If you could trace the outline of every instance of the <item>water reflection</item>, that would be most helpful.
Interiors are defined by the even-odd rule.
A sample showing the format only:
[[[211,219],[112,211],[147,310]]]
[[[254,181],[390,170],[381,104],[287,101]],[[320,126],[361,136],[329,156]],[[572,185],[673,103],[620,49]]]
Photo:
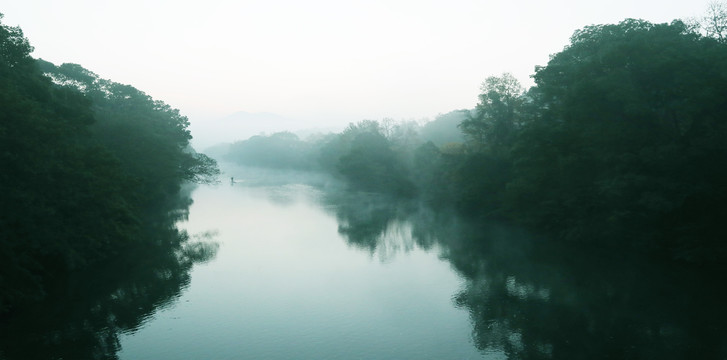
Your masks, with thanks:
[[[682,359],[686,358],[727,359],[727,313],[722,309],[727,297],[723,291],[724,273],[658,263],[611,250],[573,249],[545,243],[526,233],[494,224],[472,223],[443,212],[439,212],[409,203],[399,203],[371,194],[334,194],[326,198],[339,223],[339,232],[350,245],[378,254],[386,260],[399,251],[409,251],[415,246],[430,248],[436,244],[441,254],[465,280],[463,287],[453,298],[454,305],[469,312],[473,327],[473,341],[483,354],[503,353],[510,359]]]
[[[727,337],[723,325],[726,313],[720,308],[725,296],[709,290],[714,288],[704,280],[706,275],[713,279],[719,276],[631,258],[626,254],[601,252],[595,254],[538,244],[519,235],[483,236],[482,231],[460,231],[462,239],[459,244],[449,247],[448,259],[457,270],[468,277],[466,286],[456,297],[456,304],[468,310],[474,325],[473,337],[479,349],[499,348],[513,359],[577,359],[590,358],[645,359],[724,358]],[[478,243],[475,249],[466,243]]]
[[[298,199],[317,203],[337,220],[337,232],[347,244],[389,263],[396,255],[419,248],[436,251],[463,280],[459,291],[456,284],[444,291],[443,304],[452,296],[452,305],[468,312],[472,328],[472,341],[485,358],[534,359],[680,359],[684,358],[727,359],[723,278],[711,272],[641,261],[609,250],[587,252],[555,247],[521,231],[493,224],[473,223],[441,210],[434,210],[414,202],[398,202],[373,194],[328,191],[324,185],[315,190],[301,185],[279,184],[266,191],[246,193],[234,207],[246,209],[240,216],[253,218],[246,227],[266,221],[285,223],[271,214],[302,218],[295,210]],[[328,242],[315,240],[323,235],[324,222],[309,226],[309,235],[291,242],[275,239],[230,242],[226,250],[242,249],[225,264],[237,263],[233,275],[221,277],[216,269],[206,275],[219,280],[197,291],[214,293],[204,311],[199,317],[215,319],[211,324],[188,325],[196,330],[205,326],[217,338],[227,338],[225,351],[221,341],[206,343],[204,354],[241,356],[240,339],[245,339],[246,349],[258,348],[264,355],[276,350],[279,358],[291,358],[290,354],[334,354],[341,359],[355,350],[357,354],[390,353],[369,344],[375,343],[410,355],[428,347],[406,340],[426,338],[439,349],[436,337],[450,336],[450,328],[432,329],[425,317],[435,318],[434,324],[445,324],[452,314],[427,310],[407,312],[403,308],[437,309],[426,305],[432,292],[430,262],[402,262],[415,274],[386,282],[394,267],[390,263],[375,267],[342,253],[327,253]],[[101,268],[74,276],[54,289],[48,301],[2,322],[0,326],[0,359],[115,359],[119,348],[119,335],[137,331],[153,314],[174,303],[189,284],[192,265],[216,256],[215,231],[191,236],[171,226],[174,220],[187,217],[189,201],[184,199],[170,216],[153,222],[146,248],[132,249]],[[266,203],[251,196],[258,196],[290,211],[257,214]],[[210,201],[209,209],[220,207],[223,214],[238,216],[218,201]],[[305,232],[286,229],[282,237]],[[238,183],[223,188],[237,191]],[[461,328],[464,334],[469,330],[465,320]],[[234,307],[221,306],[229,298]],[[421,335],[409,338],[401,334]]]
[[[188,198],[178,200],[173,210],[149,219],[145,245],[129,249],[115,257],[113,261],[81,273],[73,274],[49,291],[45,301],[3,319],[0,325],[0,359],[115,359],[120,348],[118,335],[135,331],[157,311],[173,303],[188,285],[193,264],[210,260],[215,256],[217,247],[212,241],[215,233],[205,233],[193,236],[178,230],[174,225],[175,221],[186,216],[190,202]]]
[[[410,202],[396,202],[384,196],[376,194],[359,192],[326,192],[323,201],[328,209],[335,215],[338,223],[338,233],[353,247],[367,251],[373,256],[377,256],[382,261],[389,261],[399,252],[409,252],[417,246],[427,249],[431,244],[420,243],[414,235],[410,218],[415,211],[416,205]]]

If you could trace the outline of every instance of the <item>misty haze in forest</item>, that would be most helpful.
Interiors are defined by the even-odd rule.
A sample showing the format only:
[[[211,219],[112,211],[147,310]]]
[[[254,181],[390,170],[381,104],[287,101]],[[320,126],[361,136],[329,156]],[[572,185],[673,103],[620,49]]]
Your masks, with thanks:
[[[528,80],[508,70],[484,76],[475,99],[431,116],[399,116],[403,113],[345,121],[331,120],[344,104],[296,118],[288,113],[221,110],[198,123],[171,105],[129,85],[107,79],[82,65],[37,59],[29,36],[0,17],[0,132],[0,359],[280,358],[682,359],[721,359],[727,357],[723,284],[727,249],[722,224],[727,208],[727,5],[715,1],[702,16],[657,22],[633,18],[576,28],[564,46],[535,68]],[[353,90],[345,103],[357,103]],[[300,62],[313,61],[300,52]]]

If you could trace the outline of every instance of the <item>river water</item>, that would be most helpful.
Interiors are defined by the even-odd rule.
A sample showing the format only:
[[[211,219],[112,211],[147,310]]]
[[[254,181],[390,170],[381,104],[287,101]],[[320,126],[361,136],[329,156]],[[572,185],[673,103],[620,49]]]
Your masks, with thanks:
[[[373,222],[361,226],[380,226],[384,233],[371,233],[372,238],[354,238],[345,231],[362,224],[346,224],[340,207],[350,208],[350,204],[332,204],[321,189],[301,184],[249,185],[237,175],[238,183],[201,187],[195,190],[188,220],[181,224],[190,234],[209,233],[220,246],[216,258],[206,264],[196,266],[191,274],[191,285],[172,307],[158,312],[153,319],[136,331],[121,337],[120,359],[455,359],[504,358],[504,354],[495,351],[484,355],[474,345],[468,312],[455,306],[453,297],[462,289],[464,281],[441,256],[438,246],[421,247],[414,240],[410,223],[388,218],[376,219],[379,210],[387,212],[385,202],[377,203],[375,196],[362,194],[358,197],[359,205],[371,211],[353,215]]]
[[[148,234],[151,245],[123,256],[92,271],[80,273],[55,287],[44,302],[0,322],[0,359],[120,359],[124,360],[205,359],[727,359],[727,295],[724,271],[648,261],[629,250],[595,249],[575,244],[561,246],[519,230],[465,219],[415,202],[396,201],[374,194],[349,192],[327,178],[318,175],[229,168],[227,175],[236,181],[193,189],[190,204],[180,200],[178,229],[164,225]]]

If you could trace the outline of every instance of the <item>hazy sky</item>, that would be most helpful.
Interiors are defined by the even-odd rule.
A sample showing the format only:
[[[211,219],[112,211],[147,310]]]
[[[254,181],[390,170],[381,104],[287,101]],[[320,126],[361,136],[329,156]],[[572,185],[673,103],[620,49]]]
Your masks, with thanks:
[[[133,86],[181,110],[194,124],[239,111],[276,113],[307,124],[314,122],[329,124],[387,117],[398,119],[423,118],[475,105],[481,82],[488,76],[511,72],[527,86],[535,65],[546,65],[549,55],[561,51],[573,31],[589,24],[614,23],[629,17],[658,22],[703,15],[710,0],[617,0],[605,1],[563,0],[543,1],[529,0],[355,1],[333,0],[173,1],[137,0],[113,1],[91,0],[5,0],[0,8],[6,25],[20,26],[35,48],[33,56],[59,64],[65,62],[78,63],[104,78]]]

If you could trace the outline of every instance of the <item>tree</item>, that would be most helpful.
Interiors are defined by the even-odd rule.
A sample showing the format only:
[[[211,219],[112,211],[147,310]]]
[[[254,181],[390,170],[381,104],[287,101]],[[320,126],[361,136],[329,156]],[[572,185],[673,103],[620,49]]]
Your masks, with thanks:
[[[363,190],[390,193],[403,196],[411,196],[414,192],[414,187],[407,177],[406,167],[400,162],[395,152],[391,149],[389,141],[381,134],[377,132],[364,131],[356,135],[351,144],[350,150],[339,158],[337,168],[341,175],[355,188]]]
[[[169,211],[167,206],[184,180],[211,180],[218,171],[213,160],[188,150],[188,119],[162,102],[154,100],[132,87],[100,79],[93,73],[77,65],[64,65],[60,67],[30,58],[31,47],[19,28],[9,27],[0,23],[0,182],[0,313],[20,304],[39,300],[46,294],[47,285],[58,281],[72,272],[85,269],[139,243],[146,224],[142,219],[149,215],[152,207],[161,212]]]
[[[469,110],[456,110],[447,113],[438,115],[434,120],[423,125],[420,132],[420,137],[425,142],[430,140],[433,144],[441,147],[449,143],[462,143],[464,140],[463,134],[459,126],[462,121],[466,119],[470,112]]]
[[[24,37],[22,30],[18,27],[12,27],[4,25],[0,23],[0,61],[1,67],[5,76],[9,75],[9,69],[19,67],[23,67],[32,66],[32,58],[29,56],[33,49],[27,38]],[[0,12],[0,21],[3,19],[4,15]]]
[[[0,313],[23,301],[36,300],[43,297],[46,279],[59,276],[67,270],[81,267],[110,252],[120,242],[133,241],[139,224],[127,199],[132,197],[132,189],[125,186],[128,179],[119,165],[107,150],[97,144],[90,136],[89,125],[94,121],[90,101],[80,93],[71,89],[54,86],[41,72],[29,54],[32,49],[20,30],[0,24],[0,106],[0,212]]]
[[[148,204],[157,202],[161,198],[172,195],[177,192],[181,181],[214,182],[219,173],[215,161],[202,154],[189,150],[189,142],[192,137],[188,129],[189,121],[186,116],[181,115],[179,111],[131,86],[117,83],[101,78],[96,74],[76,64],[63,64],[59,66],[40,60],[38,62],[43,72],[58,85],[79,91],[93,102],[93,114],[96,121],[90,128],[95,138],[113,154],[122,164],[144,196],[139,199]]]
[[[307,170],[312,168],[313,164],[310,144],[300,140],[297,135],[289,132],[280,132],[267,136],[260,135],[251,137],[247,140],[237,142],[231,145],[226,158],[243,165],[276,168],[281,168]]]
[[[727,42],[727,6],[723,3],[714,1],[709,4],[707,10],[707,14],[702,17],[700,24],[703,28],[707,36],[717,39],[719,42],[723,43]]]
[[[727,106],[722,95],[727,87],[727,47],[710,38],[700,36],[678,20],[670,24],[654,24],[641,20],[628,19],[618,24],[589,26],[574,33],[569,46],[551,58],[547,66],[538,68],[534,77],[538,88],[533,94],[539,113],[536,120],[522,130],[513,148],[515,161],[514,178],[507,188],[507,204],[519,218],[534,220],[542,227],[549,227],[565,238],[604,241],[618,239],[647,248],[669,248],[675,256],[695,260],[713,256],[724,248],[717,231],[715,217],[725,213],[726,192],[722,185],[727,179],[727,174],[719,164],[727,157],[727,146],[717,139],[727,137]]]
[[[516,129],[520,126],[520,108],[523,103],[523,95],[524,89],[511,73],[505,73],[499,77],[488,77],[481,87],[482,92],[479,96],[479,101],[475,109],[460,125],[463,132],[467,135],[475,150],[480,151],[487,149],[494,152],[501,152],[511,143]]]

